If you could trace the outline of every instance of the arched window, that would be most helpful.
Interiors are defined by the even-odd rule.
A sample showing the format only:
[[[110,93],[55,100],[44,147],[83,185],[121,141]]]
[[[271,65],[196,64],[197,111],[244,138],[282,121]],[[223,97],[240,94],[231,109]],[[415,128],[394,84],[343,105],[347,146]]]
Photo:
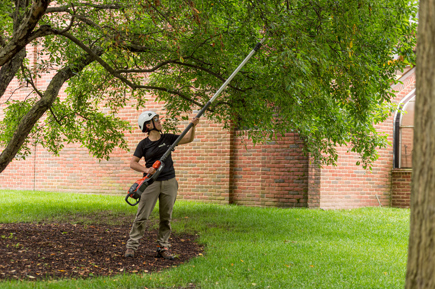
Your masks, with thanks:
[[[413,133],[414,135],[414,118],[415,96],[415,90],[413,93],[404,98],[400,105],[402,105],[402,112],[397,112],[395,120],[394,147],[394,168],[412,168]]]

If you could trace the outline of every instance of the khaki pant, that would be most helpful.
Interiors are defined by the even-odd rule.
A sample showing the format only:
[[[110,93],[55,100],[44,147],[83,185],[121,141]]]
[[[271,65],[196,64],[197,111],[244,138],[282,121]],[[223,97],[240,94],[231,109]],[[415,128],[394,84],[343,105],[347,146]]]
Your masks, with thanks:
[[[156,204],[158,198],[159,200],[159,208],[160,220],[157,244],[162,247],[171,247],[168,241],[171,233],[171,227],[170,223],[172,216],[173,207],[177,196],[178,183],[174,177],[172,179],[164,181],[155,181],[142,193],[140,201],[138,205],[138,210],[129,235],[130,237],[127,243],[126,247],[130,249],[137,250],[139,244],[139,240],[144,236],[146,228],[146,224],[149,217]]]

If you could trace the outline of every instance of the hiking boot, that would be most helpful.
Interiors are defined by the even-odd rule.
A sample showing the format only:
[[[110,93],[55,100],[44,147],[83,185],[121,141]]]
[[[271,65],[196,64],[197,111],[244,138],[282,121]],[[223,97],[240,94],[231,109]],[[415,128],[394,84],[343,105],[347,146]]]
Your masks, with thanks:
[[[134,256],[134,250],[129,248],[127,248],[127,250],[125,252],[125,257],[129,257],[133,258]]]
[[[158,247],[157,250],[157,256],[160,257],[161,257],[168,260],[174,260],[174,256],[169,252],[168,248],[164,247]]]

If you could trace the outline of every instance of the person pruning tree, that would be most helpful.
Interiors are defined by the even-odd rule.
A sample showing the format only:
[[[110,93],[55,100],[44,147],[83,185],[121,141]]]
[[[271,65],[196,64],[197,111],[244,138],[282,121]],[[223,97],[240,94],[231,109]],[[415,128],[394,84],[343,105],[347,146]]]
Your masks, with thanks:
[[[171,230],[170,224],[173,206],[177,195],[178,184],[175,179],[175,173],[171,156],[171,151],[179,144],[184,144],[193,141],[195,133],[195,126],[199,123],[199,119],[208,108],[251,57],[259,50],[266,38],[264,38],[254,46],[254,48],[207,103],[202,108],[182,133],[178,136],[171,134],[161,134],[161,124],[159,120],[158,115],[151,111],[146,111],[139,116],[138,124],[142,131],[148,133],[148,137],[141,141],[138,145],[129,166],[137,171],[144,173],[144,177],[131,186],[125,199],[128,204],[132,206],[139,204],[138,211],[130,233],[130,237],[127,243],[126,257],[133,257],[134,253],[138,246],[140,238],[144,236],[145,224],[159,197],[160,217],[160,224],[158,238],[159,245],[157,250],[158,256],[168,259],[175,259],[168,249],[170,245],[168,241]],[[139,164],[141,157],[145,157],[146,165],[145,167]],[[137,199],[136,203],[130,203],[129,198]]]
[[[177,196],[178,184],[175,177],[175,172],[171,155],[169,155],[165,162],[165,166],[156,180],[144,190],[139,201],[137,213],[130,232],[126,247],[125,257],[133,257],[139,245],[139,241],[144,235],[147,221],[158,200],[160,217],[158,239],[157,255],[166,259],[173,260],[174,256],[169,251],[170,246],[169,239],[171,232],[171,223],[173,207]],[[178,135],[161,133],[162,127],[159,117],[154,111],[146,111],[140,114],[138,121],[139,128],[148,135],[137,146],[130,163],[130,168],[136,171],[141,172],[145,175],[149,174],[153,174],[157,171],[152,167],[153,163],[161,158],[172,144],[176,141]],[[192,121],[193,126],[187,134],[180,140],[179,144],[186,144],[192,142],[195,136],[195,127],[199,122],[199,118],[194,117]],[[138,163],[143,156],[145,159],[145,167]]]

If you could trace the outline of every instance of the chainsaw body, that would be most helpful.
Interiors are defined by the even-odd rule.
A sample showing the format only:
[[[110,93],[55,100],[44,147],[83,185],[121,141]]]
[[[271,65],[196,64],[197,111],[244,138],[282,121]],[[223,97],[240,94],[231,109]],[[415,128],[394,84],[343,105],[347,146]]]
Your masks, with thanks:
[[[125,200],[130,206],[134,206],[138,204],[141,198],[142,193],[146,190],[147,187],[153,183],[155,179],[159,176],[161,172],[164,167],[164,163],[160,161],[156,161],[152,167],[157,171],[153,174],[148,174],[144,177],[138,180],[129,188],[128,193],[125,199]],[[134,203],[130,203],[129,200],[130,198],[136,200],[136,202]]]

